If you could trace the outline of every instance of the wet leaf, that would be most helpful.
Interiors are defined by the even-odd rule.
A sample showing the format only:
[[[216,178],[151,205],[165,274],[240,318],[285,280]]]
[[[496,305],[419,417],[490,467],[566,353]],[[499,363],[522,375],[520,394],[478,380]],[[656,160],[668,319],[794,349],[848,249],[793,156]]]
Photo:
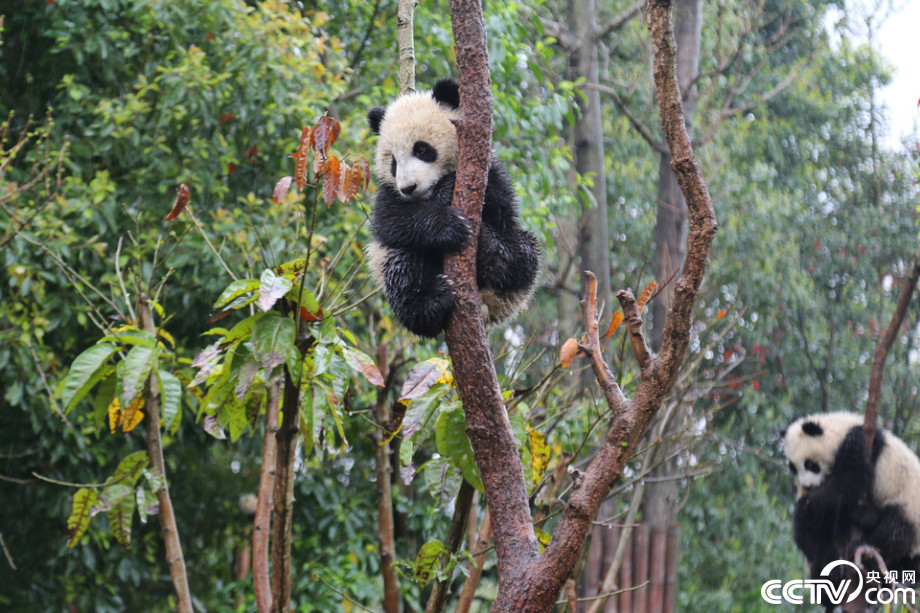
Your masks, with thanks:
[[[277,205],[286,197],[290,190],[293,179],[291,176],[285,176],[276,183],[273,192],[273,200]]]
[[[81,488],[74,494],[71,513],[67,520],[67,530],[68,534],[67,545],[68,549],[72,549],[85,532],[88,527],[91,517],[90,512],[99,495],[97,490],[89,488]]]
[[[342,352],[344,358],[347,364],[354,370],[361,374],[372,384],[382,388],[385,384],[382,375],[380,371],[372,358],[359,350],[348,347],[343,347]]]

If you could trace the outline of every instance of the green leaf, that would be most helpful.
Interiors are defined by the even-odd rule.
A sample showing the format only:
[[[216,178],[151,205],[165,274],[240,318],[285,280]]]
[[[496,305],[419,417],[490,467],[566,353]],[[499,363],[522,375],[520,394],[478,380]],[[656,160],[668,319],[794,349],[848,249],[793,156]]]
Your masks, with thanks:
[[[462,472],[465,479],[483,495],[484,489],[478,467],[475,462],[472,448],[465,430],[466,425],[465,416],[462,409],[444,410],[438,417],[435,427],[436,439],[438,452],[457,464]]]
[[[416,561],[415,570],[415,580],[422,588],[433,579],[438,570],[439,560],[442,553],[448,553],[447,549],[441,541],[437,540],[432,540],[424,544],[419,551]]]
[[[65,412],[70,411],[77,402],[82,399],[101,377],[103,373],[101,369],[107,359],[118,349],[117,345],[105,343],[95,345],[84,351],[74,360],[61,388],[60,395],[65,407]]]
[[[277,301],[291,290],[293,286],[292,281],[284,277],[276,275],[272,269],[265,269],[261,275],[259,289],[259,297],[256,303],[260,310],[264,312],[270,310]]]
[[[169,371],[162,369],[156,370],[161,399],[162,424],[167,432],[174,432],[177,427],[180,420],[181,414],[182,385],[179,379]]]
[[[213,306],[214,309],[220,309],[235,299],[247,293],[254,291],[260,287],[260,280],[256,279],[242,279],[233,282],[224,290]]]
[[[290,348],[294,345],[295,335],[295,324],[291,319],[283,317],[279,314],[273,313],[258,320],[253,328],[252,335],[252,352],[254,357],[262,362],[263,368],[270,373],[275,367],[283,363],[288,354]]]
[[[125,457],[119,464],[113,476],[109,481],[111,483],[125,484],[133,487],[142,473],[149,463],[149,459],[146,451],[141,450],[133,453]]]
[[[265,313],[258,313],[242,320],[235,325],[224,335],[219,344],[221,348],[226,348],[234,346],[240,342],[249,339],[251,335],[253,327],[257,321],[266,315]]]
[[[122,407],[128,407],[137,395],[141,392],[146,381],[157,361],[160,353],[159,349],[142,346],[135,346],[128,353],[124,361],[124,370],[122,374],[122,387],[119,397]]]
[[[426,486],[430,495],[434,498],[437,507],[443,507],[448,504],[456,497],[462,483],[463,477],[459,469],[444,456],[440,456],[425,463],[421,468]]]
[[[114,535],[120,544],[127,549],[130,545],[131,535],[131,527],[135,503],[135,496],[128,495],[118,501],[107,513],[107,517],[111,528]]]
[[[154,336],[143,330],[131,327],[105,337],[97,342],[102,343],[108,342],[134,346],[140,345],[152,348],[156,347],[157,342]]]
[[[68,549],[72,549],[85,532],[88,527],[91,518],[90,511],[94,505],[99,495],[97,490],[89,488],[81,488],[74,494],[71,513],[67,520],[67,528],[68,534],[67,545]]]

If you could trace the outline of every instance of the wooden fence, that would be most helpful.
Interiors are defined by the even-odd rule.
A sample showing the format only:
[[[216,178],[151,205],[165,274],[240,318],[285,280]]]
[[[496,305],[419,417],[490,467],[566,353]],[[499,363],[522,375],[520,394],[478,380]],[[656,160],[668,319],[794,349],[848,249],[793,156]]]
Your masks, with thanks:
[[[646,524],[637,524],[632,529],[618,574],[615,588],[611,591],[620,592],[610,596],[601,610],[602,613],[674,613],[675,607],[679,544],[679,528],[676,524],[668,528],[653,528]],[[579,597],[596,597],[608,568],[613,560],[622,529],[618,526],[609,528],[601,526],[595,526],[582,577]],[[584,613],[589,603],[580,603],[578,611]]]

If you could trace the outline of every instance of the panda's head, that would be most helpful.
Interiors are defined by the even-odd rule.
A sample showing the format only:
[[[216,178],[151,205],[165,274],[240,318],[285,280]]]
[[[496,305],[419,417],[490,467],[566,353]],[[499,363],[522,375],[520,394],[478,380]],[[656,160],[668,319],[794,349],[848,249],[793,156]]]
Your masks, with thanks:
[[[373,107],[367,113],[370,129],[379,136],[375,160],[375,173],[379,182],[395,188],[403,198],[409,200],[427,198],[440,179],[457,168],[458,149],[456,129],[454,123],[458,115],[459,101],[459,89],[457,83],[449,78],[438,81],[431,92],[419,92],[402,95],[387,108]]]
[[[862,423],[862,418],[852,413],[837,412],[833,413],[818,414],[798,419],[786,429],[784,437],[784,451],[795,480],[797,498],[819,486],[824,482],[833,467],[836,453],[850,430]]]

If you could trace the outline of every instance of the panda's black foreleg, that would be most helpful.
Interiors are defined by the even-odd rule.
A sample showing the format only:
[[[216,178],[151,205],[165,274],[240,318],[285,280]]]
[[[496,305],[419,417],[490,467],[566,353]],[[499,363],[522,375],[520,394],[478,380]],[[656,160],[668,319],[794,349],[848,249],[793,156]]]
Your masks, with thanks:
[[[477,280],[480,287],[490,287],[500,292],[515,292],[528,289],[533,285],[540,265],[540,254],[537,240],[530,232],[517,228],[509,228],[503,236],[485,221],[481,226],[477,250]]]
[[[436,257],[418,253],[391,249],[384,266],[384,282],[385,296],[398,321],[410,331],[420,336],[431,338],[437,337],[444,328],[454,305],[455,297],[454,289],[442,272],[443,262]]]
[[[459,210],[442,201],[441,191],[437,191],[429,200],[404,200],[390,186],[381,186],[373,214],[372,229],[374,238],[388,247],[412,251],[426,250],[450,253],[459,251],[466,243],[470,234],[469,222]]]
[[[904,514],[901,508],[896,505],[888,505],[880,509],[874,526],[867,532],[865,540],[869,544],[877,548],[885,561],[891,569],[905,570],[899,567],[907,564],[908,568],[913,568],[908,561],[910,561],[913,545],[916,541],[916,536],[917,529]]]

